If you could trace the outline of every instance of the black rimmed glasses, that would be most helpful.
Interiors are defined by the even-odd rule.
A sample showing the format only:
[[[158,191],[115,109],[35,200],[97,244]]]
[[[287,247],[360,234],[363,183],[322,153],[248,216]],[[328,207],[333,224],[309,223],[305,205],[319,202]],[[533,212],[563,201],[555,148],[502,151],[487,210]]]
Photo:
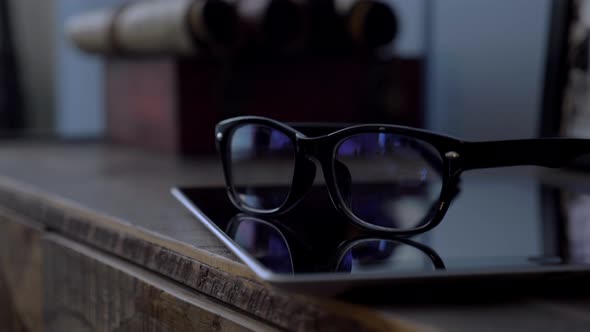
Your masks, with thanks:
[[[228,119],[219,123],[216,128],[217,147],[221,157],[230,200],[239,210],[260,215],[278,215],[294,207],[311,187],[316,176],[316,160],[321,165],[324,180],[334,206],[352,221],[366,229],[397,234],[415,234],[431,229],[440,223],[457,191],[460,173],[471,169],[523,165],[554,167],[563,166],[586,153],[590,153],[590,140],[563,138],[470,142],[428,131],[408,127],[380,124],[354,125],[350,126],[318,124],[288,125],[265,117],[245,116]]]

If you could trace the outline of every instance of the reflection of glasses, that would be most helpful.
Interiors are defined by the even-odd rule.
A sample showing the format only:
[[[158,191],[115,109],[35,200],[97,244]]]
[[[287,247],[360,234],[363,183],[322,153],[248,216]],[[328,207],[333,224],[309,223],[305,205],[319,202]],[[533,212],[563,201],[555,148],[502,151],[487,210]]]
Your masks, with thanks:
[[[219,123],[216,128],[217,147],[221,156],[230,199],[240,210],[261,215],[275,215],[287,211],[298,203],[314,182],[316,168],[313,160],[317,160],[322,167],[325,181],[332,201],[339,211],[357,224],[371,230],[385,231],[397,234],[414,234],[433,228],[441,221],[456,191],[460,172],[471,169],[519,165],[560,166],[590,150],[589,140],[559,138],[485,142],[466,142],[450,137],[418,129],[389,125],[360,125],[347,127],[289,126],[267,118],[249,116],[229,119]],[[309,137],[301,132],[313,131],[313,137]]]
[[[361,273],[396,270],[397,271],[421,271],[426,269],[439,270],[444,270],[445,266],[443,261],[439,255],[431,248],[422,244],[411,240],[400,238],[365,238],[351,241],[344,246],[336,262],[335,270],[339,272]]]
[[[405,238],[393,237],[386,238],[364,237],[347,240],[334,247],[319,248],[306,243],[295,233],[291,233],[279,223],[268,219],[264,220],[244,214],[238,214],[232,218],[228,224],[226,232],[231,239],[252,256],[266,268],[274,272],[287,274],[313,272],[329,272],[333,271],[350,273],[405,272],[445,269],[445,265],[439,255],[431,248],[425,245]]]
[[[270,222],[255,218],[242,214],[238,214],[232,218],[228,224],[228,228],[226,231],[230,238],[263,265],[271,271],[281,273],[294,273],[293,269],[294,263],[289,243],[282,232]]]

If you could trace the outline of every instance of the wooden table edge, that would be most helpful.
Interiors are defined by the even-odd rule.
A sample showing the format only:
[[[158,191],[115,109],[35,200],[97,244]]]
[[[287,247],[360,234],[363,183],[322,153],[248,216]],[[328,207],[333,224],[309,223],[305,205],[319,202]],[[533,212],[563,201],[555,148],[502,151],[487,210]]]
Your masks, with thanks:
[[[261,292],[263,297],[273,298],[273,302],[279,302],[279,306],[290,304],[296,310],[306,310],[326,313],[325,318],[348,320],[351,327],[359,327],[372,331],[425,331],[426,327],[376,312],[362,306],[331,299],[326,299],[269,291],[265,285],[243,264],[186,244],[115,217],[98,212],[65,198],[50,193],[35,187],[4,176],[0,176],[0,205],[43,225],[48,231],[57,233],[69,240],[75,241],[132,262],[171,279],[199,292],[250,313],[250,308],[228,301],[219,294],[220,290],[213,285],[202,285],[186,278],[173,271],[163,271],[153,264],[144,264],[156,255],[162,260],[173,260],[189,272],[207,270],[206,274],[219,273],[234,277],[237,286],[245,286],[247,292]],[[257,318],[270,319],[270,323],[287,328],[289,323],[280,319],[273,321],[274,314],[254,313]],[[149,251],[150,258],[133,252]],[[136,246],[138,250],[128,250]]]

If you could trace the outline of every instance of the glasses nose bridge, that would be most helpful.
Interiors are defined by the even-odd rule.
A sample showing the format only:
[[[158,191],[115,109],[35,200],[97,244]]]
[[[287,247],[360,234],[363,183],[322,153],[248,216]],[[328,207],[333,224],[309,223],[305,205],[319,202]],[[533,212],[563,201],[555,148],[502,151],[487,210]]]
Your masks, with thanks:
[[[314,163],[319,173],[315,173],[315,176],[320,176],[315,181],[325,182],[326,177],[329,176],[330,167],[329,167],[332,156],[330,150],[330,142],[323,137],[316,137],[312,138],[306,137],[298,137],[298,152]]]
[[[299,152],[314,160],[321,161],[322,157],[325,153],[323,147],[323,140],[320,138],[298,137]]]

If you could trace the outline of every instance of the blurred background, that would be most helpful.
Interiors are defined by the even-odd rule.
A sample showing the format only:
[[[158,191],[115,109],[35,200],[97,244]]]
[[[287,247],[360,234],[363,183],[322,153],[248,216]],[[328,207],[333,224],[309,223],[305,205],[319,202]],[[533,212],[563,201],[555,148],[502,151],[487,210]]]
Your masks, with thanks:
[[[384,0],[380,1],[330,0],[185,0],[140,1],[94,0],[0,0],[0,125],[7,136],[34,136],[79,139],[96,138],[181,155],[207,154],[213,151],[213,126],[218,120],[240,114],[258,114],[288,121],[383,122],[426,128],[472,140],[518,138],[563,134],[563,97],[572,63],[568,61],[572,23],[586,11],[573,9],[576,2],[544,0]],[[575,134],[585,135],[584,127]]]

